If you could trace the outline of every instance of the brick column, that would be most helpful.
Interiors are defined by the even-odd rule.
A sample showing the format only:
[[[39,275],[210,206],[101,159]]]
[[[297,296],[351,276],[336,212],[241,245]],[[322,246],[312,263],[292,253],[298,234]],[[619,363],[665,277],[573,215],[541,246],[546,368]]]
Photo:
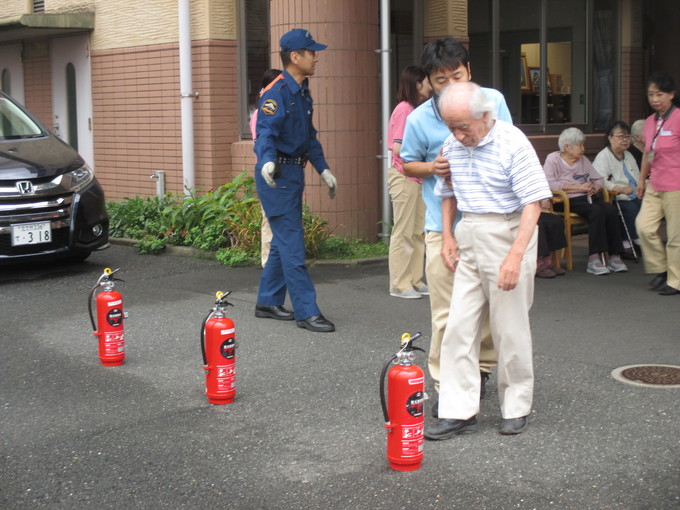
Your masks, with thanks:
[[[337,196],[333,201],[328,198],[326,186],[310,164],[306,170],[306,187],[305,200],[314,212],[326,218],[336,234],[345,237],[358,237],[377,242],[381,207],[381,167],[376,155],[381,153],[380,112],[379,55],[373,51],[379,47],[379,2],[363,0],[327,0],[323,3],[316,0],[271,0],[271,32],[272,66],[281,67],[278,54],[280,37],[291,28],[303,28],[309,30],[315,40],[329,47],[320,53],[315,76],[310,79],[310,88],[315,103],[314,122],[328,162],[339,183]]]

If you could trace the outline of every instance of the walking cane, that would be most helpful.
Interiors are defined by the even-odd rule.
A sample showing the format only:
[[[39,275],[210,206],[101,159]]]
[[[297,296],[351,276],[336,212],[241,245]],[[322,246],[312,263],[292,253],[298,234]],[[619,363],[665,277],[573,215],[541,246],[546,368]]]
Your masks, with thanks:
[[[623,224],[626,235],[630,244],[634,259],[634,262],[637,263],[639,262],[639,256],[638,256],[635,248],[635,244],[632,239],[630,235],[629,230],[627,226],[621,209],[617,199],[614,197],[612,197],[618,211],[619,217]]]

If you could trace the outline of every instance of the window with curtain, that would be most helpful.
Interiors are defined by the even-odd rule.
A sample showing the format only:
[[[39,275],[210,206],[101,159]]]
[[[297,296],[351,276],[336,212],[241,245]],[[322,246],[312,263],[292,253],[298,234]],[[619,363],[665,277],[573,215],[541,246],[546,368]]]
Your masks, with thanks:
[[[616,43],[616,0],[468,0],[470,52],[473,79],[484,85],[497,88],[503,92],[515,122],[528,132],[559,132],[568,124],[584,125],[601,131],[611,119],[615,101]]]

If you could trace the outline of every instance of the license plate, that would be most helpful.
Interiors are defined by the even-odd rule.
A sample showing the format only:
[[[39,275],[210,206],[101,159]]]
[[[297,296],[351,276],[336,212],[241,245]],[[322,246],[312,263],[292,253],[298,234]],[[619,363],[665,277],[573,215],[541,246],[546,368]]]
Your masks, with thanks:
[[[14,246],[31,245],[43,243],[48,243],[52,241],[51,232],[51,227],[50,222],[43,222],[37,223],[12,225],[12,245]]]

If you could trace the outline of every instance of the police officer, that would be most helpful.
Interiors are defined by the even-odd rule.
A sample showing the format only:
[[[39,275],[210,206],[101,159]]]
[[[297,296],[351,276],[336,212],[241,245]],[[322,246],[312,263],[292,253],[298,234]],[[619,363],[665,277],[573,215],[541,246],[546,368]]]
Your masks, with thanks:
[[[325,49],[326,45],[316,43],[308,31],[301,29],[293,29],[282,36],[280,43],[280,54],[284,70],[260,95],[255,148],[257,159],[255,176],[258,195],[273,232],[270,255],[261,275],[255,317],[282,320],[296,320],[297,326],[316,332],[333,332],[336,326],[322,315],[316,303],[316,292],[305,265],[305,248],[302,218],[302,200],[305,183],[304,168],[307,161],[311,162],[329,188],[329,197],[334,198],[338,182],[328,168],[321,145],[316,137],[317,133],[312,123],[313,104],[308,85],[308,77],[314,74],[317,60],[316,52]],[[283,307],[287,290],[290,295],[294,314]]]

